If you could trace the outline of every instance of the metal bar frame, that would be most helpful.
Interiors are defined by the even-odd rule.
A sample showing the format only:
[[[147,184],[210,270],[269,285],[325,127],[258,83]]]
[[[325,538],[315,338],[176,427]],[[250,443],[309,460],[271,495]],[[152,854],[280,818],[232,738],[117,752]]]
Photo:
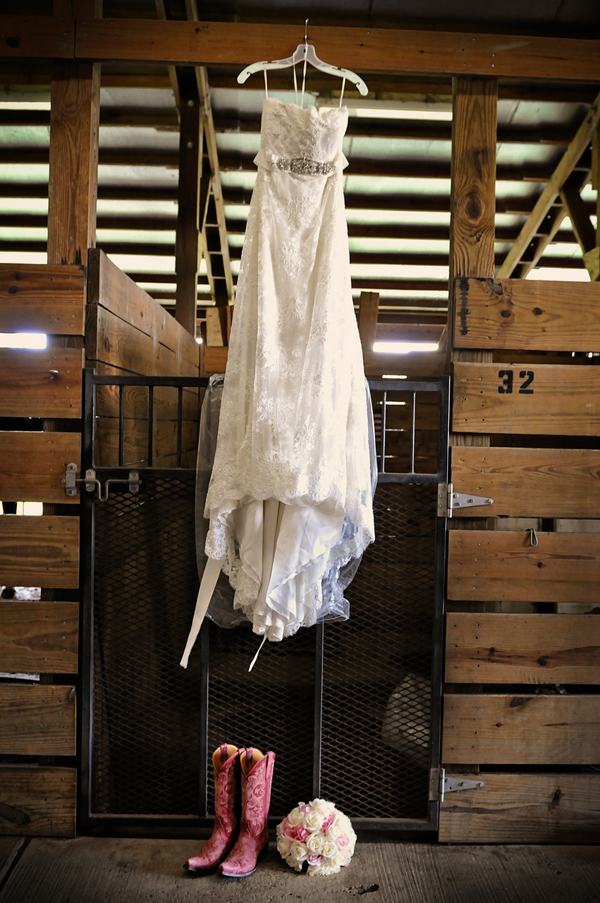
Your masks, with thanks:
[[[208,763],[209,683],[209,628],[204,624],[200,637],[203,664],[201,682],[200,717],[202,722],[199,770],[199,816],[182,816],[94,815],[91,810],[91,790],[93,735],[94,562],[94,494],[82,491],[81,608],[81,675],[79,681],[79,724],[78,747],[79,773],[78,822],[79,830],[99,830],[108,834],[125,826],[200,830],[212,824],[207,805],[209,773]],[[381,460],[378,482],[389,483],[434,485],[448,482],[449,461],[450,377],[444,376],[435,382],[412,382],[396,380],[369,380],[370,391],[383,392]],[[185,387],[202,388],[207,386],[208,378],[121,376],[98,375],[92,370],[84,370],[84,431],[82,445],[82,470],[94,467],[100,480],[120,476],[131,467],[97,468],[94,455],[95,444],[96,388],[103,385],[119,385],[119,461],[122,461],[123,401],[123,386],[146,386],[149,391],[149,452],[152,453],[153,389],[158,386],[176,387],[178,391],[177,468],[154,468],[149,466],[140,470],[140,477],[172,477],[175,471],[180,479],[195,479],[195,470],[181,468],[182,392]],[[447,536],[447,519],[438,517],[436,523],[434,612],[432,638],[432,691],[430,725],[430,768],[432,772],[440,768],[445,584]],[[410,460],[410,473],[390,473],[385,471],[386,400],[389,392],[412,393]],[[436,392],[439,396],[438,474],[414,473],[416,430],[416,400],[418,393]],[[315,797],[320,796],[325,624],[319,623],[316,629],[313,758],[313,792]],[[439,824],[439,802],[430,799],[427,819],[353,818],[353,824],[359,830],[380,831],[436,832]],[[277,817],[270,817],[269,824],[275,824]]]

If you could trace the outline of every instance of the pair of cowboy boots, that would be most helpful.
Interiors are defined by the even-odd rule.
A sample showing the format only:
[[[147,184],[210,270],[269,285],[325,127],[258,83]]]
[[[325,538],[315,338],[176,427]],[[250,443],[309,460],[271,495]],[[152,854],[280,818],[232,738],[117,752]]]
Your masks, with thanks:
[[[239,748],[229,744],[222,744],[213,754],[215,797],[215,821],[212,836],[197,855],[187,860],[186,867],[192,874],[207,874],[219,868],[224,876],[235,878],[246,877],[254,872],[259,855],[268,848],[269,834],[267,823],[275,755],[272,751],[264,755],[258,750],[251,747]]]

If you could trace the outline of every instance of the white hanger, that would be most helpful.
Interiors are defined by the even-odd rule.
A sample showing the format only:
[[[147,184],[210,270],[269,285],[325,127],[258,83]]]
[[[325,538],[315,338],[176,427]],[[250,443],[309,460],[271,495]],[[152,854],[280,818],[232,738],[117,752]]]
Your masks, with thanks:
[[[307,18],[305,26],[305,42],[298,45],[293,55],[285,59],[280,60],[255,62],[244,69],[237,77],[238,83],[243,84],[249,76],[259,71],[288,68],[293,66],[302,61],[305,67],[309,63],[324,73],[339,77],[351,82],[356,85],[361,95],[368,95],[368,88],[365,82],[354,72],[325,63],[317,57],[314,46],[307,42]]]

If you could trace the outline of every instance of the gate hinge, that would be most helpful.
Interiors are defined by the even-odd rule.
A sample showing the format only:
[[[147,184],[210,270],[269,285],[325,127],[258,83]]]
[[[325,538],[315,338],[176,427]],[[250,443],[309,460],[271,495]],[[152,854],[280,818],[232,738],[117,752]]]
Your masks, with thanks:
[[[494,498],[484,497],[454,492],[452,483],[442,483],[438,485],[438,517],[452,517],[452,510],[460,508],[468,508],[491,505],[494,501]]]
[[[457,776],[453,777],[446,777],[445,768],[430,770],[430,789],[429,800],[444,802],[445,794],[470,790],[479,789],[485,786],[485,782],[462,778]]]
[[[127,478],[120,479],[114,478],[106,480],[105,485],[105,492],[103,497],[101,483],[96,476],[96,471],[92,468],[86,470],[84,478],[77,478],[77,464],[73,463],[69,463],[66,467],[65,477],[63,481],[65,485],[65,492],[67,496],[72,497],[76,495],[78,483],[84,483],[86,492],[94,492],[95,488],[98,487],[98,499],[101,501],[107,501],[109,492],[109,484],[113,483],[128,484],[129,491],[133,494],[138,494],[141,483],[138,470],[130,470]]]

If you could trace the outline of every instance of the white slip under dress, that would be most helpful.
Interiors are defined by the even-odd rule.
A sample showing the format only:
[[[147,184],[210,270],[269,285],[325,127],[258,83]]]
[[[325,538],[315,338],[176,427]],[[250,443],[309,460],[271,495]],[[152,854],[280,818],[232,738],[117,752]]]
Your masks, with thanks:
[[[347,109],[306,107],[266,97],[263,109],[257,179],[252,197],[241,262],[213,469],[206,499],[205,516],[210,520],[205,549],[208,557],[192,627],[181,665],[185,667],[221,568],[235,590],[234,604],[252,623],[254,633],[275,642],[317,622],[328,601],[324,596],[325,576],[361,554],[374,537],[369,437],[369,410],[361,348],[351,292],[348,241],[343,194],[343,170],[347,163],[341,149],[348,118]]]

